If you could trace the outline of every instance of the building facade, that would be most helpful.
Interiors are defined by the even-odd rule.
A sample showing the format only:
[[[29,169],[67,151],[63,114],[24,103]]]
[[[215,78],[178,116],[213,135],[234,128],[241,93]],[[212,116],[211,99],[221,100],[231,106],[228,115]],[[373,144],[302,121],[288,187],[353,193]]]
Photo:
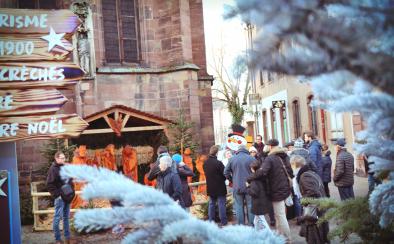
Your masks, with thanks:
[[[82,118],[115,105],[122,105],[168,119],[175,120],[182,109],[187,119],[194,122],[198,133],[202,152],[206,153],[214,141],[211,86],[213,78],[207,73],[206,64],[202,0],[86,0],[6,0],[1,3],[1,8],[42,9],[70,9],[80,17],[81,24],[73,38],[74,51],[71,59],[87,73],[78,85],[61,91],[69,100],[59,113],[78,113]],[[25,179],[33,171],[39,168],[44,161],[40,151],[45,141],[23,141],[17,143],[18,162],[20,170],[21,179]]]

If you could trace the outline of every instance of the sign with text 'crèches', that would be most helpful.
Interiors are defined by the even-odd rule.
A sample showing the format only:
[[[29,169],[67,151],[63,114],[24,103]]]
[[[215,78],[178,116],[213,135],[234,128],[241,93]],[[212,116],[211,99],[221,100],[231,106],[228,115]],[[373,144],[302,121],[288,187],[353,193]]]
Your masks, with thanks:
[[[43,139],[71,137],[77,136],[87,127],[87,123],[75,114],[55,114],[68,100],[56,89],[74,85],[83,77],[84,73],[79,66],[71,61],[73,46],[71,42],[73,33],[80,24],[78,17],[69,10],[43,10],[21,9],[10,9],[0,8],[0,142],[24,139]]]

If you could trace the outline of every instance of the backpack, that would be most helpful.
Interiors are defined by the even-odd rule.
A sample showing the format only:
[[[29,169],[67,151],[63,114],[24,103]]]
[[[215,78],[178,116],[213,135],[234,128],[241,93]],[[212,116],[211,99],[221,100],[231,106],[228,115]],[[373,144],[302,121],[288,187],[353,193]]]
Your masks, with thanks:
[[[61,190],[61,195],[60,193],[62,200],[66,203],[71,203],[74,197],[75,197],[75,193],[73,188],[72,187],[69,183],[65,183],[67,184],[62,185]]]

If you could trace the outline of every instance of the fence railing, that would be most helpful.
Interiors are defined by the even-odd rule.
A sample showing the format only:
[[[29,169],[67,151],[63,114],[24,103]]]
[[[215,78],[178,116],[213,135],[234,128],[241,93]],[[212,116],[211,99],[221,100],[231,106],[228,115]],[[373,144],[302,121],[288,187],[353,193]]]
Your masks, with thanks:
[[[32,208],[32,210],[34,221],[33,230],[38,231],[52,230],[52,225],[46,225],[40,222],[40,218],[39,217],[40,215],[49,214],[54,214],[55,210],[53,209],[39,209],[39,203],[38,199],[41,197],[49,197],[51,193],[47,192],[38,192],[38,185],[45,183],[46,182],[41,181],[37,182],[32,182],[31,185]],[[190,188],[191,187],[197,187],[201,185],[205,185],[207,181],[200,181],[202,182],[197,182],[189,183]],[[208,200],[204,200],[202,201],[197,201],[193,202],[193,206],[206,204]],[[71,214],[72,213],[76,212],[80,209],[70,209]],[[80,195],[83,191],[76,191],[75,193],[76,195]]]

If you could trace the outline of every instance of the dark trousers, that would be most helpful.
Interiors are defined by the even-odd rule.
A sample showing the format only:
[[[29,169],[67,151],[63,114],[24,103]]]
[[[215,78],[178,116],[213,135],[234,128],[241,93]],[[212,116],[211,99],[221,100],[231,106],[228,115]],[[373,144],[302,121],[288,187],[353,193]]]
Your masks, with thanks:
[[[329,186],[328,187],[329,182],[324,182],[323,185],[324,185],[324,189],[326,194],[326,198],[327,196],[329,199],[330,195]]]
[[[346,200],[347,199],[354,198],[354,195],[353,186],[348,186],[350,187],[338,187],[339,194],[342,201]]]

